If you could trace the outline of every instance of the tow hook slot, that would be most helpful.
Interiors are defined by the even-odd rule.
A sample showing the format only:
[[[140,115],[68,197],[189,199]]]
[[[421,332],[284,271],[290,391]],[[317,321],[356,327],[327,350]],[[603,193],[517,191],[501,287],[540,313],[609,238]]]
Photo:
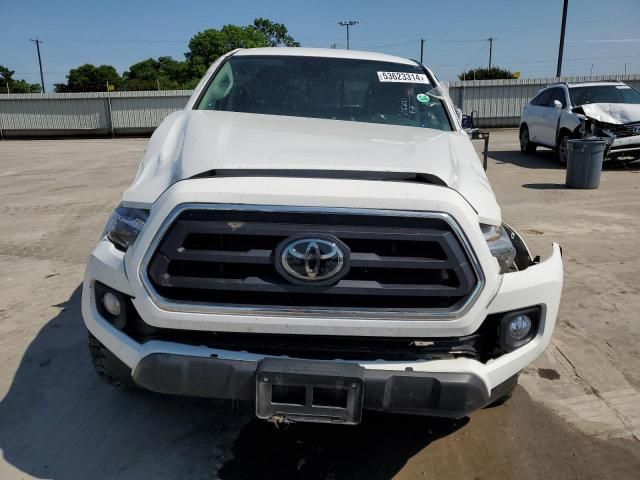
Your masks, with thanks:
[[[273,358],[267,358],[261,361],[256,373],[256,415],[260,418],[282,425],[298,421],[328,423],[357,424],[361,419],[364,390],[364,368],[356,364],[337,362],[296,360]]]

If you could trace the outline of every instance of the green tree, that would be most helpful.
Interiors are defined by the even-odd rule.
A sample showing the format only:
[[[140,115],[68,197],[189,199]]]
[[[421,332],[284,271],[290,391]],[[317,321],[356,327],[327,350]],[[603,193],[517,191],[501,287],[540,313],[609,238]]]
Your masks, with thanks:
[[[153,90],[188,89],[194,87],[198,79],[194,78],[188,62],[175,60],[171,57],[166,56],[156,59],[150,58],[129,67],[129,70],[124,72],[122,90]]]
[[[18,80],[13,78],[15,71],[11,70],[4,66],[0,65],[0,94],[9,93],[38,93],[42,90],[40,84],[31,84],[22,79]]]
[[[484,68],[480,67],[480,68],[471,69],[458,75],[459,80],[474,80],[507,79],[511,79],[515,78],[514,74],[510,70],[498,67]]]
[[[214,29],[208,29],[198,33],[192,37],[189,43],[189,51],[185,55],[190,66],[192,76],[196,78],[200,78],[211,64],[219,57],[232,50],[239,48],[245,48],[268,47],[270,44],[268,36],[252,26],[247,26],[225,25],[220,30]]]
[[[107,65],[96,66],[89,64],[85,64],[74,69],[71,69],[66,77],[68,83],[58,83],[54,85],[56,92],[86,92],[107,91],[107,83],[114,85],[115,89],[119,89],[123,80],[113,66]]]
[[[288,30],[283,24],[272,22],[271,20],[263,18],[256,18],[253,23],[253,27],[267,36],[270,46],[275,47],[279,46],[292,47],[300,47],[300,43],[294,40],[292,36],[288,34]]]

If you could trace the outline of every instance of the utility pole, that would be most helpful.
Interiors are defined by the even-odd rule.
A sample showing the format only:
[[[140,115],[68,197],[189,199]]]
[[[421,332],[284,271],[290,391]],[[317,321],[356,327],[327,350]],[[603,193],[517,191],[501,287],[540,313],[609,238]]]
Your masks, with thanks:
[[[350,49],[349,27],[359,24],[359,21],[349,20],[347,21],[342,21],[338,22],[339,27],[340,26],[345,26],[346,28],[347,48],[348,49]]]
[[[420,41],[421,44],[420,49],[420,62],[423,63],[423,58],[424,48],[425,40],[421,38]]]
[[[557,66],[556,77],[561,77],[564,44],[566,27],[566,23],[568,7],[568,0],[564,0],[563,9],[561,31]]]
[[[39,65],[40,74],[42,90],[42,93],[46,93],[45,88],[42,65],[41,56],[39,45],[43,42],[36,38],[37,39],[31,39],[29,40],[35,42],[37,50],[37,53]]]
[[[493,37],[491,37],[487,39],[489,42],[489,69],[491,69],[492,65],[492,53],[493,41],[496,39]]]

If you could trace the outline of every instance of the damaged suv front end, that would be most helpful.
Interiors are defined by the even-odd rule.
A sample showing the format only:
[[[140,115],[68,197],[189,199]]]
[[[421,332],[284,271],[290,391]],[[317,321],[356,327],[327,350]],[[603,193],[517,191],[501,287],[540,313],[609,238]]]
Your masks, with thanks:
[[[520,126],[520,144],[522,153],[533,153],[538,146],[556,149],[561,164],[566,164],[567,156],[567,140],[572,139],[585,139],[597,137],[606,141],[605,160],[615,160],[632,161],[640,159],[640,93],[630,86],[617,81],[605,82],[565,83],[554,84],[540,91],[523,109]]]
[[[622,104],[608,103],[586,104],[573,108],[573,112],[582,120],[579,130],[583,138],[598,137],[604,139],[607,143],[605,158],[609,160],[624,160],[631,161],[640,159],[640,94],[638,94],[638,104]]]

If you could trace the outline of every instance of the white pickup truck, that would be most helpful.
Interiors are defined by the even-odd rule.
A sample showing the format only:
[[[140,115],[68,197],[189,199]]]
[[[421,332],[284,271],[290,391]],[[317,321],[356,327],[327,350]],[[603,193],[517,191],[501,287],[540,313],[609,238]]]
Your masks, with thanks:
[[[560,247],[554,243],[549,259],[532,258],[521,237],[502,221],[500,210],[478,157],[444,89],[430,70],[415,61],[381,54],[330,49],[268,48],[233,51],[213,63],[184,109],[168,116],[152,136],[137,175],[112,215],[88,263],[83,289],[82,310],[96,372],[109,383],[173,394],[254,401],[258,417],[278,422],[307,421],[356,424],[365,410],[457,417],[508,398],[523,368],[539,356],[550,340],[559,306],[563,275]]]

